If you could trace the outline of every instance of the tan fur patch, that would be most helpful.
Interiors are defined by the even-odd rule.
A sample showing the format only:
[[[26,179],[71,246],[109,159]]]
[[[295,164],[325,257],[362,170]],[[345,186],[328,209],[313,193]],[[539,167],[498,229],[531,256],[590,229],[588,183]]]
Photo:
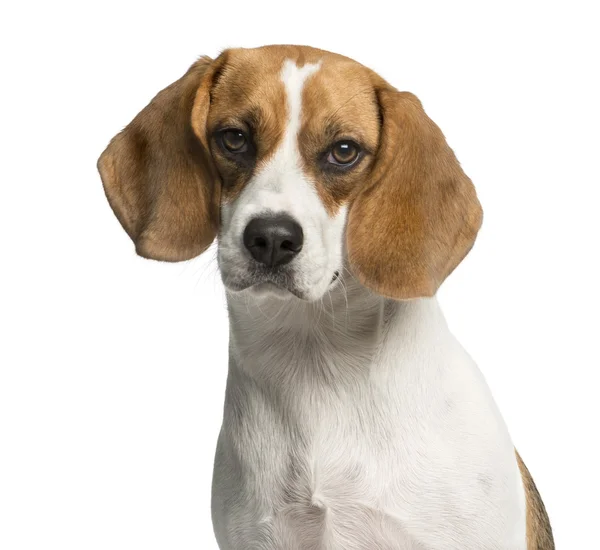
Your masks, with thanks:
[[[464,173],[440,130],[425,113],[418,99],[412,94],[398,91],[374,75],[374,83],[383,119],[381,142],[372,174],[352,203],[349,215],[347,231],[348,250],[351,267],[362,283],[382,295],[397,299],[409,299],[433,295],[441,284],[470,250],[482,221],[482,211],[471,181]]]
[[[205,57],[193,65],[183,77],[159,93],[108,146],[99,159],[98,166],[109,203],[124,228],[135,243],[138,254],[145,257],[168,261],[179,261],[197,256],[211,244],[217,232],[219,195],[216,174],[211,160],[194,135],[190,122],[192,107],[195,98],[199,93],[208,96],[211,60]]]
[[[355,190],[367,177],[378,147],[380,130],[377,99],[371,79],[371,71],[354,61],[344,57],[332,54],[324,54],[321,59],[321,67],[307,82],[303,90],[301,131],[299,137],[299,145],[303,160],[303,168],[315,184],[318,194],[330,215],[334,215],[342,204],[346,203]],[[323,157],[335,143],[342,140],[351,140],[358,144],[364,152],[364,156],[357,165],[347,170],[328,169]]]
[[[208,116],[206,129],[211,151],[223,183],[222,199],[228,202],[236,198],[256,170],[269,159],[282,139],[287,119],[287,111],[285,90],[280,78],[280,72],[285,58],[283,53],[278,53],[267,48],[257,49],[237,49],[227,50],[222,56],[225,60],[210,95],[210,110]],[[219,129],[234,128],[242,130],[249,136],[255,149],[253,163],[249,165],[240,164],[227,157],[217,143],[215,134]]]
[[[552,532],[548,516],[546,510],[536,486],[526,466],[517,451],[515,451],[516,457],[523,481],[526,498],[526,518],[527,550],[554,550],[555,546]]]

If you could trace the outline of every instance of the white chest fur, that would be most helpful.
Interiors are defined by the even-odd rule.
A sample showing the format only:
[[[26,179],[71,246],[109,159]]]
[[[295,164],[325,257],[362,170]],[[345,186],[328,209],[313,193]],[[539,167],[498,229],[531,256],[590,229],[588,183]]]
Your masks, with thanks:
[[[213,494],[213,522],[221,550],[276,550],[525,549],[524,495],[511,441],[479,370],[449,332],[434,298],[405,303],[388,302],[358,289],[349,289],[348,297],[333,293],[330,309],[299,303],[291,308],[266,303],[256,310],[243,301],[230,301],[231,329],[231,358],[223,426],[216,455]]]

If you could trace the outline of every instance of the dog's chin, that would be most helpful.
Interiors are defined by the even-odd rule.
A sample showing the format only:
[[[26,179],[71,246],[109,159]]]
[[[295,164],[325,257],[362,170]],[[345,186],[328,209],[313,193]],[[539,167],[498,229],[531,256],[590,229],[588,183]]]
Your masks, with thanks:
[[[292,280],[281,281],[270,280],[269,278],[249,280],[242,282],[225,284],[227,289],[231,293],[235,294],[244,292],[253,297],[261,299],[271,297],[282,300],[292,299],[296,298],[305,301],[314,301],[320,299],[324,293],[337,285],[339,280],[339,272],[335,271],[328,284],[319,284],[312,288],[305,290],[297,287]]]
[[[292,289],[281,286],[269,281],[255,283],[247,289],[250,294],[258,298],[269,297],[274,297],[282,300],[289,299],[293,297],[304,299],[302,293],[295,289]]]
[[[259,278],[225,285],[227,290],[233,294],[244,294],[256,299],[275,298],[280,300],[295,299],[310,301],[310,293],[298,288],[293,281],[276,281],[265,278]]]

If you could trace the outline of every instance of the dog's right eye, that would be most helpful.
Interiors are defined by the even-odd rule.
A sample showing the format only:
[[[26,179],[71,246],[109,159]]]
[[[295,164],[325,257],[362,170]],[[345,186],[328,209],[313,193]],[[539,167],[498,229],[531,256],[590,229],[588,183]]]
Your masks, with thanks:
[[[336,142],[333,147],[328,157],[328,162],[341,166],[347,166],[353,164],[357,159],[360,153],[358,146],[354,142],[347,140]]]
[[[248,149],[248,140],[245,133],[241,130],[237,129],[227,129],[221,132],[221,142],[224,148],[231,153],[245,153]]]

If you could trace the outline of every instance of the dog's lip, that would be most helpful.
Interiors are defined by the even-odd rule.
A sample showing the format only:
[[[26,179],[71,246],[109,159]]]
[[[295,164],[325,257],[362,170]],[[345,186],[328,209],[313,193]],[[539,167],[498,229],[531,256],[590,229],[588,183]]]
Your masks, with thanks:
[[[256,291],[267,290],[269,289],[289,293],[301,299],[305,299],[304,295],[292,285],[280,284],[278,282],[261,277],[260,279],[253,279],[241,281],[233,284],[231,282],[225,285],[228,290],[234,292],[239,292],[251,289]]]
[[[271,289],[273,291],[291,294],[302,300],[310,300],[307,294],[296,287],[292,274],[284,271],[277,272],[256,274],[244,276],[242,279],[232,280],[225,277],[226,282],[225,285],[226,289],[232,292],[239,292],[251,289],[255,291],[267,290]],[[339,279],[341,275],[340,270],[335,270],[329,282],[328,287],[333,286]]]

